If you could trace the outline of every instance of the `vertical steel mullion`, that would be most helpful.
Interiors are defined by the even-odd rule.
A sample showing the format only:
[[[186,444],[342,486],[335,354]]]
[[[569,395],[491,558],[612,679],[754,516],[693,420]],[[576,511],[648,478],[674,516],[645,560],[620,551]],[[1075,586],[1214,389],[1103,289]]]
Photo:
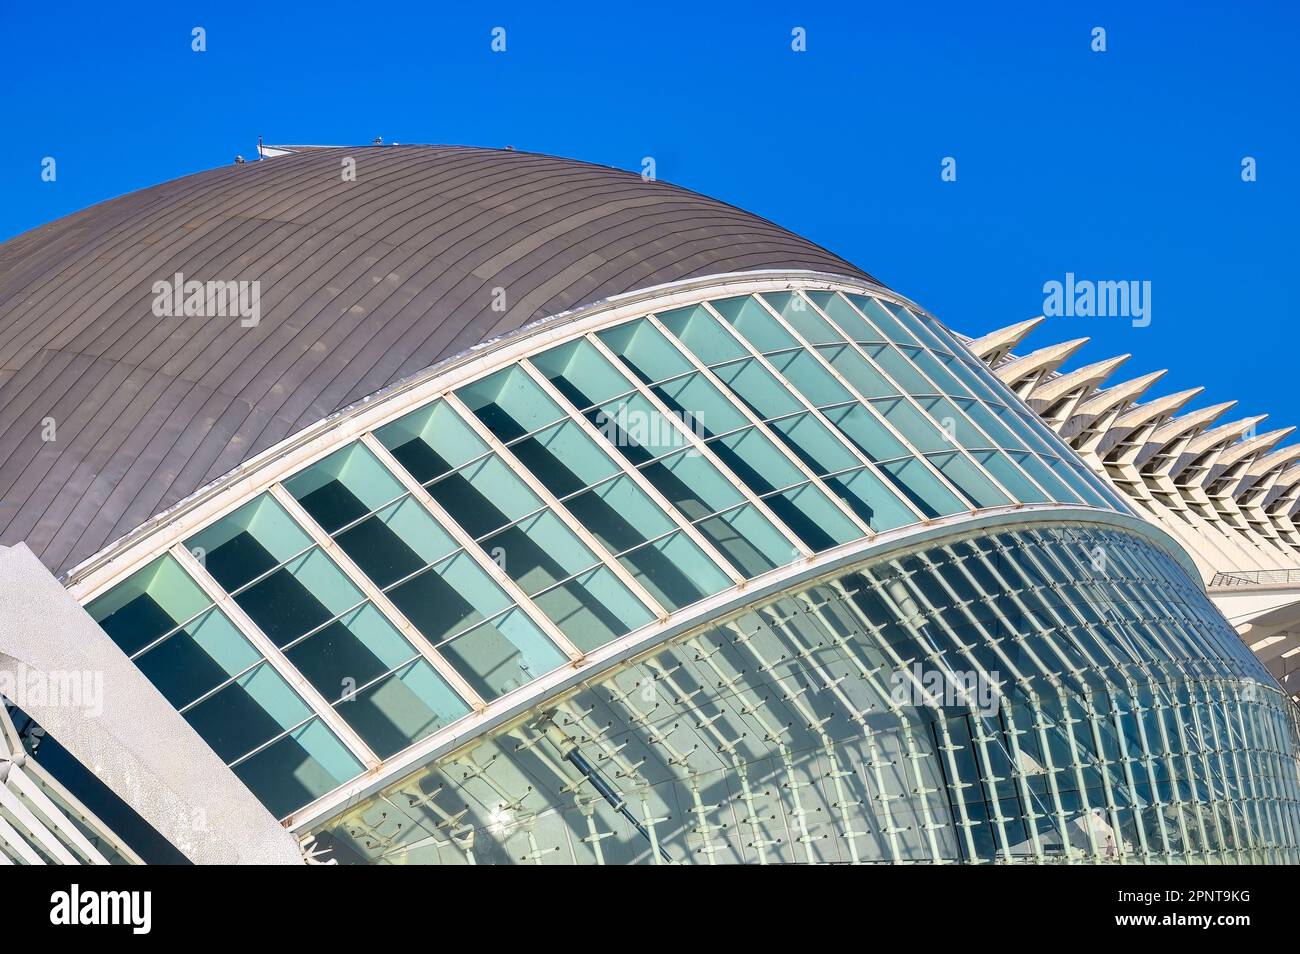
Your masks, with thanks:
[[[551,513],[590,550],[593,556],[620,580],[636,598],[660,620],[666,619],[671,613],[655,598],[642,585],[549,490],[478,418],[454,393],[448,393],[443,400],[479,438],[484,441],[511,470],[544,504]]]
[[[1005,819],[1001,811],[999,795],[997,789],[997,779],[988,750],[988,736],[973,701],[967,701],[972,724],[978,729],[978,734],[972,734],[980,760],[986,774],[985,778],[991,798],[998,838],[1005,860],[1009,862],[1014,860],[1006,832]],[[918,614],[907,613],[886,585],[877,585],[877,593],[880,599],[887,604],[895,620],[907,629],[915,646],[923,648],[930,643],[929,637],[923,634],[914,619]],[[897,661],[900,670],[908,674],[924,698],[925,689],[912,672],[906,668],[891,647],[887,650]],[[951,678],[954,673],[938,652],[930,654]],[[872,631],[882,650],[889,646],[887,641],[881,639]],[[939,717],[943,718],[943,711],[940,706],[934,705]]]
[[[357,565],[341,546],[317,522],[280,482],[271,485],[269,492],[366,597],[375,608],[406,638],[421,658],[425,659],[452,687],[455,693],[475,711],[483,711],[487,703],[469,684],[460,673],[437,652],[429,641],[391,600]]]
[[[724,397],[730,399],[738,412],[744,417],[778,449],[804,476],[807,481],[818,487],[832,504],[838,509],[868,538],[876,533],[837,495],[831,492],[822,480],[776,436],[771,427],[722,381],[652,313],[644,318],[688,361],[690,365]],[[796,399],[807,405],[791,384],[778,374],[760,356],[756,359],[793,393]]]
[[[1155,815],[1164,853],[1168,856],[1174,855],[1169,839],[1166,821],[1163,810],[1164,806],[1154,768],[1155,757],[1150,744],[1143,714],[1149,710],[1143,705],[1140,694],[1134,682],[1129,682],[1129,692],[1132,703],[1132,712],[1138,732],[1139,743],[1143,751],[1142,761],[1146,770],[1148,783],[1153,797],[1152,808]]]
[[[570,409],[569,403],[549,379],[536,369],[530,360],[524,360],[518,365],[543,392],[569,415],[569,419],[588,437],[607,458],[662,510],[665,515],[682,531],[738,586],[747,580],[734,566],[655,486],[614,447],[606,448],[608,440],[581,412]]]
[[[1138,805],[1139,796],[1131,764],[1136,760],[1129,754],[1128,746],[1123,724],[1123,712],[1120,708],[1116,692],[1111,690],[1111,714],[1127,786],[1133,802],[1132,809],[1142,855],[1144,862],[1149,861],[1152,854],[1146,831],[1147,822],[1143,814],[1143,809],[1147,807]],[[1123,690],[1130,700],[1134,701],[1129,689],[1125,686]]]
[[[688,427],[645,385],[629,376],[619,360],[597,335],[589,333],[586,338],[616,372],[635,385],[638,394],[650,404],[711,466],[741,494],[743,499],[758,510],[790,543],[793,553],[805,559],[812,557],[813,553],[803,542],[753,491],[719,460],[711,449]]]
[[[1236,830],[1236,819],[1232,818],[1231,791],[1227,782],[1227,774],[1223,761],[1223,754],[1218,749],[1218,729],[1214,728],[1214,718],[1210,708],[1209,686],[1202,680],[1197,680],[1196,684],[1205,696],[1206,713],[1209,717],[1210,734],[1206,734],[1205,726],[1201,721],[1201,715],[1197,708],[1197,699],[1195,691],[1188,687],[1192,700],[1192,721],[1200,747],[1201,764],[1204,768],[1206,781],[1210,786],[1210,795],[1214,809],[1214,826],[1217,830],[1220,849],[1225,855],[1229,849],[1229,841],[1225,836],[1220,814],[1226,814],[1232,836],[1231,850],[1240,852],[1240,844]],[[1218,784],[1223,794],[1222,798],[1214,799],[1214,773],[1208,751],[1208,742],[1213,742],[1213,752],[1219,764]]]
[[[371,432],[361,436],[361,441],[404,486],[432,517],[438,525],[456,541],[470,559],[498,585],[534,625],[549,638],[572,662],[580,660],[584,654],[568,640],[558,628],[526,595],[514,580],[494,561],[489,558],[462,527],[396,459]]]
[[[169,551],[216,606],[225,613],[226,617],[261,654],[268,665],[281,676],[315,715],[330,728],[348,750],[368,769],[375,769],[382,762],[360,736],[288,659],[242,608],[208,572],[206,568],[185,546],[183,542],[176,542]]]

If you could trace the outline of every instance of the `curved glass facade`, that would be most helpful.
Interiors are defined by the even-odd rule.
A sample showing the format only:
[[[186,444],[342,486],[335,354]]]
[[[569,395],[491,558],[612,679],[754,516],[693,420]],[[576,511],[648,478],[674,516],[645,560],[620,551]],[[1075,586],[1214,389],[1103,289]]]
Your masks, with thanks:
[[[736,598],[754,580],[781,580],[885,533],[992,509],[1058,505],[1129,514],[1128,507],[936,320],[878,294],[791,281],[782,289],[723,297],[677,293],[668,306],[585,326],[420,400],[381,398],[371,424],[346,429],[305,466],[269,470],[258,487],[177,534],[177,521],[158,530],[171,536],[144,568],[94,594],[86,609],[275,815],[288,818],[365,776],[396,772],[387,762],[442,739],[475,714],[532,704],[537,681],[584,662],[588,654],[667,621],[692,618],[702,600]]]
[[[1266,673],[1175,559],[1132,533],[1089,525],[1055,525],[970,536],[891,554],[676,638],[411,774],[312,833],[340,862],[411,863],[1133,862],[1282,861],[1300,859],[1300,724]]]

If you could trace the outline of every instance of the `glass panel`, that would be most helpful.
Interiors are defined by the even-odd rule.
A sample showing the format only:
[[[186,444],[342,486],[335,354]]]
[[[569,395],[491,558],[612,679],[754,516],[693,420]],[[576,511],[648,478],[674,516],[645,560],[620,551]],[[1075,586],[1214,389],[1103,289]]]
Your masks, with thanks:
[[[862,537],[864,533],[817,487],[810,483],[763,500],[781,520],[812,550],[816,552]]]
[[[908,449],[891,434],[882,422],[865,407],[855,404],[847,407],[829,409],[825,412],[828,419],[848,438],[862,454],[872,461],[889,460],[910,455]]]
[[[756,351],[762,353],[798,347],[798,343],[763,306],[757,298],[752,296],[743,296],[710,302],[720,315],[738,331]]]
[[[682,531],[641,547],[620,557],[620,562],[647,591],[665,608],[674,611],[731,586],[731,581]]]
[[[915,407],[902,398],[890,400],[878,400],[871,402],[877,409],[902,435],[912,446],[923,452],[943,451],[951,448],[951,444],[944,433],[922,415]]]
[[[888,480],[927,518],[965,512],[970,508],[958,500],[917,458],[882,464],[880,468]]]
[[[892,303],[871,297],[850,294],[846,296],[865,314],[867,318],[891,340],[897,343],[913,345],[917,343],[914,337],[903,328],[896,316],[898,307]]]
[[[726,508],[741,501],[745,496],[698,451],[689,449],[643,466],[641,471],[657,490],[690,521]]]
[[[486,453],[488,447],[444,401],[435,402],[373,432],[382,445],[421,483],[426,483]]]
[[[619,468],[603,450],[572,420],[548,428],[511,446],[512,453],[555,497],[562,497],[601,481],[617,472]]]
[[[849,382],[858,393],[867,398],[892,396],[900,393],[898,388],[850,345],[842,346],[823,346],[818,349],[826,360]]]
[[[379,757],[387,758],[468,713],[470,708],[457,697],[448,684],[426,660],[418,659],[373,684],[361,689],[352,697],[337,704],[336,708]]]
[[[748,578],[777,567],[786,565],[799,557],[799,550],[752,504],[744,505],[699,521],[696,526],[711,544],[740,572]]]
[[[269,495],[264,494],[186,540],[185,545],[206,568],[208,572],[227,592],[231,592],[311,546],[311,539]]]
[[[88,605],[85,609],[126,654],[132,655],[181,623],[192,618],[211,602],[171,555],[164,555]]]
[[[511,603],[505,593],[468,554],[461,552],[426,571],[388,590],[386,595],[430,642],[437,642],[463,630],[474,623],[496,614]],[[504,554],[494,554],[490,550],[488,556],[504,561]]]
[[[1009,491],[1013,494],[1018,502],[1044,502],[1049,499],[1046,494],[1031,482],[1012,462],[1006,455],[998,451],[973,451],[972,455],[978,463],[990,472]]]
[[[716,368],[715,373],[759,418],[768,419],[803,409],[803,405],[766,370],[756,359],[750,359]]]
[[[936,393],[937,389],[922,376],[900,351],[893,347],[885,345],[865,345],[864,350],[893,380],[904,393],[915,395]]]
[[[846,336],[852,340],[860,342],[884,342],[885,338],[840,296],[830,292],[809,292],[808,295]]]
[[[907,508],[882,480],[865,467],[851,473],[828,478],[826,482],[831,491],[846,501],[856,514],[877,533],[916,522],[918,518]]]
[[[233,771],[276,817],[282,817],[320,797],[360,773],[361,765],[319,719],[314,719],[283,736],[276,742],[240,763]]]
[[[335,453],[285,481],[284,486],[323,529],[331,535],[342,527],[406,494],[404,487],[374,456],[363,444],[355,443]]]
[[[285,655],[328,702],[335,703],[390,671],[410,661],[417,655],[416,651],[373,605],[368,604],[343,614],[340,618],[287,649]]]
[[[439,651],[483,698],[491,699],[524,685],[564,664],[568,660],[520,610],[513,609],[502,616],[440,646]]]
[[[246,671],[262,659],[261,655],[236,628],[223,613],[214,608],[136,658],[135,663],[175,708],[181,709],[230,678]]]
[[[855,400],[850,392],[808,351],[801,351],[772,355],[770,359],[777,371],[796,388],[811,405],[818,407]]]
[[[710,365],[744,357],[749,353],[735,338],[719,325],[716,319],[700,304],[658,314],[660,320],[703,364]]]
[[[506,572],[527,594],[531,595],[598,562],[597,558],[555,514],[548,510],[539,513],[486,538],[482,546],[493,556]]]
[[[625,475],[600,485],[566,501],[566,506],[577,521],[610,552],[617,554],[671,531],[675,525],[630,477]]]
[[[565,414],[521,368],[511,367],[459,389],[456,394],[497,438],[506,443],[564,418]]]
[[[276,645],[281,646],[362,602],[362,594],[333,562],[319,548],[314,548],[235,595],[235,599],[249,617]]]
[[[239,677],[223,689],[187,711],[185,717],[224,762],[229,763],[247,754],[261,745],[311,717],[311,710],[268,663],[263,664]]]
[[[739,433],[713,441],[708,445],[725,465],[756,494],[760,495],[801,482],[806,479],[802,472],[762,433],[753,427]]]
[[[612,571],[605,567],[597,567],[536,596],[535,603],[580,650],[590,651],[652,621],[655,617],[632,593]]]
[[[598,337],[642,382],[661,381],[693,370],[693,366],[654,326],[644,319],[639,319],[599,333]]]
[[[812,472],[820,476],[855,467],[861,463],[812,412],[775,422],[771,425],[775,434]]]
[[[498,456],[493,454],[429,485],[428,492],[469,535],[477,539],[506,524],[511,523],[542,508],[542,502]]]
[[[732,401],[701,373],[697,372],[651,388],[655,394],[678,419],[688,423],[697,435],[705,438],[725,433],[746,426],[749,422]]]
[[[607,404],[587,415],[596,429],[633,464],[639,464],[691,444],[689,437],[639,393]],[[689,430],[696,432],[702,429],[703,423],[691,414],[676,419]]]
[[[794,328],[796,332],[812,345],[842,343],[844,339],[840,332],[818,314],[802,295],[794,292],[769,292],[762,296],[775,311]]]
[[[589,341],[583,338],[544,352],[530,360],[577,409],[583,410],[605,402],[618,395],[628,392],[632,387],[625,377],[612,366]]]
[[[1009,500],[984,474],[977,470],[970,460],[960,453],[930,455],[930,459],[941,473],[977,507],[989,507],[1007,504]]]

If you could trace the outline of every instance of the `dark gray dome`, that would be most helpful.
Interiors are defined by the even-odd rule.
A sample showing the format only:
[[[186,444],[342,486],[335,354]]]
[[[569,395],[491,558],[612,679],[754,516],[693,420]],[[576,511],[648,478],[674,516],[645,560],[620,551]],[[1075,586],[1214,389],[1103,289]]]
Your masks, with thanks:
[[[535,154],[457,147],[308,148],[276,159],[209,170],[103,203],[0,244],[0,545],[25,541],[52,571],[62,572],[261,451],[371,393],[478,344],[555,313],[636,289],[697,276],[767,268],[808,269],[861,277],[864,273],[812,243],[726,204],[624,171]],[[261,324],[247,329],[236,320],[154,317],[152,285],[177,273],[194,280],[258,280],[261,285]],[[341,160],[351,155],[357,161],[357,181],[343,182]],[[493,287],[505,287],[507,311],[493,311]],[[57,440],[42,440],[42,421],[54,419]]]

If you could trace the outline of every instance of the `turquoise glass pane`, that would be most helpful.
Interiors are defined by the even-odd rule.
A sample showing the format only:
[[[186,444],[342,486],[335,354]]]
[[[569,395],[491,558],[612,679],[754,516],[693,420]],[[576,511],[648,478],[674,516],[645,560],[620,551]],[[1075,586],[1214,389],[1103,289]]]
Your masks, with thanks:
[[[590,651],[652,621],[655,616],[611,570],[602,565],[537,595],[534,602],[580,650]]]
[[[661,381],[692,370],[691,362],[651,324],[642,318],[601,332],[598,337],[641,382]]]
[[[228,592],[232,592],[311,546],[311,539],[269,495],[264,494],[186,540],[185,545],[206,568],[209,574]]]
[[[361,688],[353,695],[335,704],[335,708],[380,758],[387,758],[461,717],[468,714],[469,708],[429,663],[422,658],[413,661],[381,679]]]
[[[86,606],[88,613],[126,654],[132,655],[184,622],[194,617],[211,603],[199,587],[183,570],[172,556],[164,555]]]
[[[564,418],[566,413],[519,367],[511,367],[459,389],[456,394],[463,402],[500,441],[508,442]]]
[[[756,296],[742,296],[733,298],[715,300],[710,302],[720,315],[746,339],[754,350],[763,353],[798,347],[798,342],[763,306]]]
[[[704,364],[711,365],[739,358],[748,354],[746,348],[721,326],[715,318],[700,304],[658,314],[659,320]]]
[[[679,532],[643,546],[620,557],[619,561],[658,602],[669,610],[677,610],[730,586],[732,581],[683,533]]]
[[[134,662],[175,708],[181,709],[230,679],[248,670],[262,660],[262,656],[219,609],[213,608],[135,658]]]
[[[843,335],[825,319],[821,317],[803,296],[795,292],[769,292],[762,296],[775,311],[802,337],[809,343],[813,345],[840,343],[844,340]]]
[[[867,523],[873,531],[880,532],[917,522],[917,518],[883,480],[865,467],[852,472],[827,478],[826,483],[830,490],[846,502],[860,519]]]
[[[483,698],[491,699],[520,687],[564,664],[568,659],[520,610],[515,609],[440,646],[439,651]]]
[[[632,385],[587,339],[580,339],[536,355],[531,361],[577,409],[585,410],[632,390]]]
[[[486,453],[488,449],[486,443],[443,401],[436,402],[376,430],[374,435],[419,482],[426,483]]]

